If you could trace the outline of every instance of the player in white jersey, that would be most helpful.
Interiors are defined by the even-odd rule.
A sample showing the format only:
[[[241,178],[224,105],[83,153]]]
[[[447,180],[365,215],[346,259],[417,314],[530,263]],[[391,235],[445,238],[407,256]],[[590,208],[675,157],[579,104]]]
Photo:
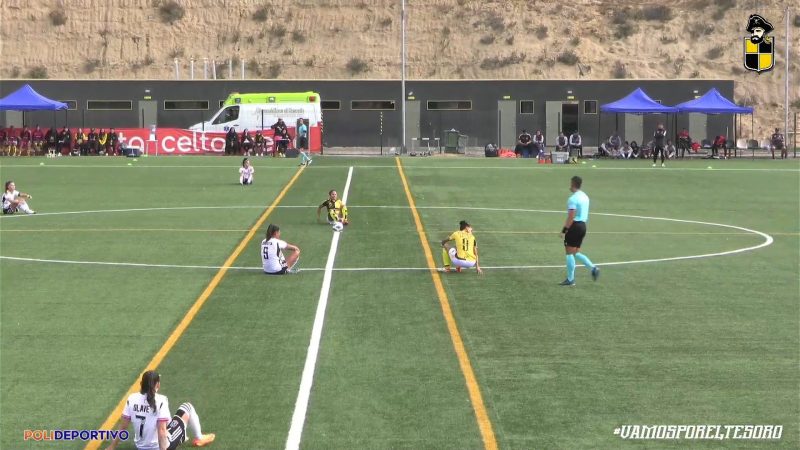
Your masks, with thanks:
[[[201,447],[209,444],[215,440],[215,434],[202,434],[198,413],[190,403],[183,403],[172,417],[170,416],[168,400],[166,396],[157,393],[160,387],[160,375],[154,371],[146,371],[142,376],[139,393],[131,394],[128,398],[123,412],[119,430],[126,430],[131,422],[134,426],[134,444],[138,450],[175,450],[186,440],[186,431],[187,421],[194,437],[192,442],[194,446]],[[120,442],[118,436],[107,449],[114,450]]]
[[[17,191],[14,181],[7,181],[5,184],[5,190],[2,196],[2,208],[3,214],[13,214],[18,210],[22,211],[27,214],[35,214],[35,211],[31,210],[26,201],[32,199],[31,195]]]
[[[269,224],[266,237],[261,244],[261,256],[263,269],[266,274],[275,275],[283,275],[287,273],[295,273],[298,271],[296,267],[300,254],[300,249],[296,246],[288,243],[280,239],[280,229],[277,225]],[[286,249],[291,252],[288,257],[283,254]]]
[[[255,171],[254,167],[250,164],[249,158],[244,158],[242,163],[242,167],[239,168],[240,178],[239,183],[242,185],[251,185],[253,182],[253,176]]]

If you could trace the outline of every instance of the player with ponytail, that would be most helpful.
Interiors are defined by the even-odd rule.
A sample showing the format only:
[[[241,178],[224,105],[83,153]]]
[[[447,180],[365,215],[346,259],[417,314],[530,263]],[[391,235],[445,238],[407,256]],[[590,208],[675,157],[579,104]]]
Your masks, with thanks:
[[[174,415],[170,417],[167,397],[158,393],[160,386],[160,376],[156,371],[150,370],[142,374],[139,392],[130,395],[126,402],[119,427],[119,431],[126,430],[132,421],[134,428],[134,444],[138,450],[175,450],[186,440],[186,426],[188,422],[194,436],[193,445],[199,447],[207,445],[214,441],[216,435],[202,433],[198,414],[191,403],[182,403]],[[119,443],[119,435],[107,449],[114,450]]]

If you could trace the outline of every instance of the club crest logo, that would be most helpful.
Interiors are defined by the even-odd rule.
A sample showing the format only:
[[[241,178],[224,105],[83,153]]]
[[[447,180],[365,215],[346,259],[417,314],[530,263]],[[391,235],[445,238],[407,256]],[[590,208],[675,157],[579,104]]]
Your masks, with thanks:
[[[767,35],[775,29],[768,20],[757,14],[752,14],[749,18],[746,30],[752,35],[744,38],[744,65],[746,69],[759,73],[771,70],[774,66],[774,42],[773,37]]]

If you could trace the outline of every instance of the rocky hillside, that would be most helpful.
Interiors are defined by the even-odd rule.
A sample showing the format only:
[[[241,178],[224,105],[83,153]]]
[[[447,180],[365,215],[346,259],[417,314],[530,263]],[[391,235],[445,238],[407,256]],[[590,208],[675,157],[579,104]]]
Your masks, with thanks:
[[[757,106],[757,134],[764,135],[768,129],[782,123],[784,74],[784,8],[790,6],[792,84],[800,87],[800,8],[795,0],[675,0],[670,2],[623,0],[575,0],[568,2],[532,0],[407,0],[409,78],[520,78],[527,79],[582,78],[734,78],[737,82],[737,101]],[[175,77],[174,59],[178,58],[182,77],[188,77],[189,59],[195,58],[195,77],[203,77],[203,60],[217,61],[217,77],[229,77],[227,60],[233,60],[235,78],[240,76],[243,60],[248,78],[398,78],[400,69],[400,0],[0,0],[0,54],[4,62],[0,74],[3,78],[133,78],[170,79]],[[778,43],[776,70],[758,75],[742,69],[742,43],[748,15],[757,12],[775,24]],[[800,89],[793,88],[793,110],[800,110]]]

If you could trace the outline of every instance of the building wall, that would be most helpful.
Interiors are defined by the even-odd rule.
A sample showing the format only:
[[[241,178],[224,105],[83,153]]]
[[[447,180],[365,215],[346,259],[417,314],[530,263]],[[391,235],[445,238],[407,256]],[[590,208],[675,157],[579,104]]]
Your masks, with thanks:
[[[340,101],[340,110],[323,110],[325,146],[400,146],[401,128],[400,82],[396,80],[196,80],[192,81],[80,80],[2,80],[0,84],[0,96],[4,96],[28,82],[43,95],[54,99],[75,101],[77,108],[66,112],[33,112],[25,114],[25,125],[92,127],[136,127],[140,125],[138,102],[148,96],[158,102],[157,126],[183,128],[211,117],[219,108],[219,102],[233,92],[284,92],[317,91],[324,101]],[[516,128],[546,131],[546,101],[577,101],[580,129],[585,145],[594,146],[616,128],[624,138],[624,114],[585,114],[584,100],[596,100],[598,106],[616,100],[640,86],[653,98],[669,106],[691,99],[715,86],[727,98],[733,98],[734,84],[731,80],[439,80],[407,81],[406,88],[408,97],[420,102],[420,137],[444,138],[444,130],[455,129],[470,137],[469,144],[482,146],[489,142],[498,142],[499,121],[504,119],[498,116],[498,100],[508,99],[516,102]],[[733,117],[729,115],[708,116],[707,136],[692,136],[698,140],[720,134],[733,135]],[[164,100],[208,100],[209,110],[169,111],[164,109]],[[131,109],[122,111],[87,110],[88,100],[131,100]],[[350,103],[355,100],[382,100],[394,102],[394,109],[353,111]],[[445,111],[428,109],[428,101],[470,100],[469,110]],[[673,131],[673,119],[661,115],[647,115],[642,122],[646,139],[660,121]],[[534,101],[533,114],[520,114],[519,101]],[[688,127],[688,115],[677,115],[678,128]],[[5,125],[11,119],[0,113],[0,125]],[[503,147],[514,146],[504,138]],[[381,115],[383,124],[381,137]]]

